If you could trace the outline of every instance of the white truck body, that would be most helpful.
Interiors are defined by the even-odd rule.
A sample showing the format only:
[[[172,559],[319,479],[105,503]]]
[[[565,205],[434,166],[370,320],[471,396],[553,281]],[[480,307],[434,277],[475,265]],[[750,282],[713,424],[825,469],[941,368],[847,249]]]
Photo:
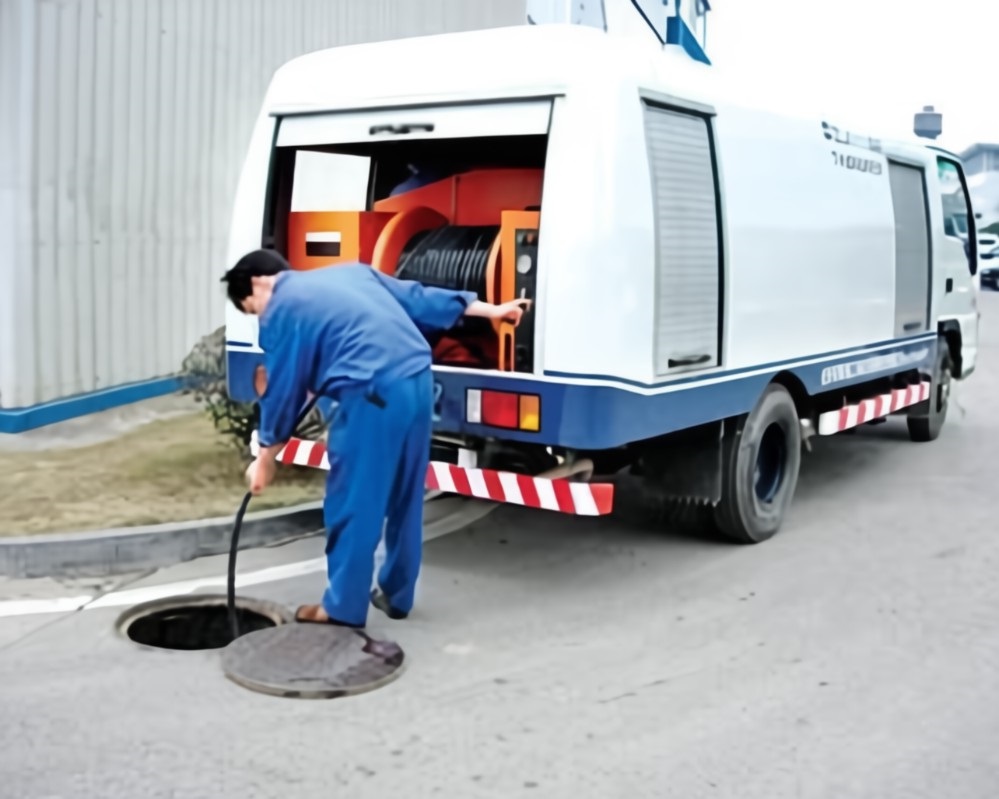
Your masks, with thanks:
[[[489,439],[591,453],[617,448],[750,413],[775,378],[791,389],[806,420],[854,396],[856,387],[918,374],[932,380],[939,343],[949,346],[954,377],[970,375],[977,360],[978,319],[973,245],[945,232],[945,195],[970,208],[958,157],[915,142],[891,142],[841,130],[829,121],[805,119],[744,106],[728,95],[711,70],[674,48],[647,47],[580,25],[543,25],[419,38],[320,51],[294,60],[275,75],[258,120],[236,196],[228,261],[261,246],[274,149],[365,143],[379,127],[379,141],[535,135],[546,137],[536,274],[532,368],[526,372],[438,366],[438,432],[456,439]],[[541,396],[541,430],[495,430],[470,418],[469,391],[527,391]],[[252,369],[259,360],[256,321],[226,305],[231,392],[248,400]],[[336,198],[364,197],[369,173],[357,170],[341,179],[361,186],[336,188]],[[336,181],[324,173],[319,189]]]

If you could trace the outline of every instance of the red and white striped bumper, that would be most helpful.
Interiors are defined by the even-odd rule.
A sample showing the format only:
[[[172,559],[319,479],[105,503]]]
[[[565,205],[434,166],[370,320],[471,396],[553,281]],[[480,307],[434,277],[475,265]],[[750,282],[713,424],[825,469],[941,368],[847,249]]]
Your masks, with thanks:
[[[467,468],[440,462],[431,462],[427,475],[426,485],[428,489],[469,496],[477,498],[577,515],[597,516],[610,514],[613,506],[613,485],[576,482],[565,479],[551,479],[515,473],[485,469]]]
[[[582,483],[560,478],[552,479],[509,472],[465,467],[442,462],[433,461],[429,464],[425,484],[428,489],[502,503],[586,516],[602,516],[612,513],[614,488],[612,484]],[[326,443],[292,438],[279,454],[277,459],[280,463],[330,470]],[[255,457],[260,451],[255,432],[251,442],[251,452]]]
[[[819,416],[818,435],[831,435],[866,423],[878,418],[883,418],[903,408],[923,402],[929,398],[931,389],[931,381],[924,382],[864,400],[857,404],[846,406],[838,410],[826,412]]]

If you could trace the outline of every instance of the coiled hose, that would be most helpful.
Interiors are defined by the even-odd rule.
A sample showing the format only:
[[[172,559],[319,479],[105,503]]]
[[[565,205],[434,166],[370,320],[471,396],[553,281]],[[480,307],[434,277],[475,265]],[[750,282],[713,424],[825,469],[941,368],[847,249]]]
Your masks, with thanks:
[[[446,226],[417,234],[407,244],[400,256],[395,276],[401,278],[417,281],[428,286],[453,290],[475,292],[481,300],[487,298],[487,272],[490,251],[500,231],[499,226]]]

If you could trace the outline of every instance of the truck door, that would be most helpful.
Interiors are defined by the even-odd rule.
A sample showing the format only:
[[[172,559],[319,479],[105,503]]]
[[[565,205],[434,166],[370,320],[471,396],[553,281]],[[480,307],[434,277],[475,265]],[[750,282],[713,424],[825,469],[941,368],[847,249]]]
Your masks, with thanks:
[[[656,245],[655,320],[655,374],[657,378],[715,367],[720,364],[721,354],[722,253],[717,171],[710,114],[661,106],[647,100],[644,105],[644,119],[653,194]]]
[[[961,376],[966,376],[974,370],[977,361],[979,314],[977,304],[978,237],[968,188],[964,173],[959,161],[942,155],[936,158],[936,178],[931,198],[942,217],[942,223],[937,229],[934,250],[934,294],[938,298],[936,314],[939,321],[957,323],[961,331]]]
[[[967,188],[962,169],[957,161],[944,157],[937,157],[937,174],[944,225],[944,234],[936,249],[938,266],[936,280],[944,282],[939,316],[957,316],[968,313],[974,308],[970,297],[974,292],[974,276],[977,271],[978,256],[977,235]]]
[[[931,246],[926,178],[922,168],[890,160],[888,166],[894,213],[895,239],[895,337],[901,338],[925,332],[930,325],[931,283]]]

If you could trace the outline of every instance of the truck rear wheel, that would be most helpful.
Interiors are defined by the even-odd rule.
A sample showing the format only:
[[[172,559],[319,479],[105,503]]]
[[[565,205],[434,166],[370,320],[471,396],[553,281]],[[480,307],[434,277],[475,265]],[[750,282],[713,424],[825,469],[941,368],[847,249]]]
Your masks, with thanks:
[[[916,442],[929,442],[938,438],[946,420],[952,376],[952,361],[947,340],[941,336],[938,340],[938,348],[929,400],[925,404],[927,408],[925,415],[907,415],[907,423],[910,439]]]
[[[720,531],[735,542],[753,544],[763,542],[778,532],[795,491],[801,463],[801,428],[795,404],[789,392],[780,384],[770,384],[752,412],[733,421],[726,431],[723,443],[721,500],[714,510],[714,520]]]

